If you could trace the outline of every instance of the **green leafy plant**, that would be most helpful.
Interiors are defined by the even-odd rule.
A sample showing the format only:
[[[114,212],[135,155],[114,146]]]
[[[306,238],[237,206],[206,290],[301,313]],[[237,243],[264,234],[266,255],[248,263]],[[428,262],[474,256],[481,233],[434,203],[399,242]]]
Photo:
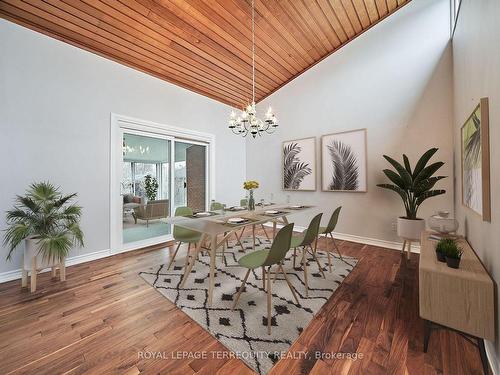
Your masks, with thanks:
[[[457,244],[456,240],[447,238],[443,239],[441,239],[438,243],[436,247],[436,251],[439,252],[445,256],[451,258],[457,259],[461,258],[462,252],[462,251]]]
[[[145,189],[148,200],[152,201],[156,200],[159,186],[157,179],[149,174],[145,176]]]
[[[431,148],[422,155],[413,169],[407,156],[403,154],[403,160],[404,166],[395,160],[384,154],[384,158],[394,167],[395,171],[388,169],[384,169],[383,172],[393,184],[379,184],[376,186],[394,191],[402,198],[406,213],[406,219],[417,220],[417,213],[420,206],[426,199],[443,194],[447,191],[440,189],[433,189],[436,183],[440,180],[446,178],[446,176],[432,176],[445,164],[442,162],[437,162],[427,165],[432,156],[437,152],[438,148]]]
[[[453,239],[441,239],[438,243],[435,250],[441,253],[446,257],[456,259],[460,259],[463,253],[462,249],[458,246],[457,241]]]
[[[58,188],[47,182],[33,183],[26,192],[25,196],[16,196],[14,208],[6,212],[7,229],[5,230],[4,245],[9,247],[7,260],[11,259],[13,251],[24,239],[35,239],[40,248],[39,253],[48,262],[62,261],[68,254],[73,245],[84,246],[83,237],[79,224],[82,213],[82,207],[70,203],[78,194],[63,196]]]

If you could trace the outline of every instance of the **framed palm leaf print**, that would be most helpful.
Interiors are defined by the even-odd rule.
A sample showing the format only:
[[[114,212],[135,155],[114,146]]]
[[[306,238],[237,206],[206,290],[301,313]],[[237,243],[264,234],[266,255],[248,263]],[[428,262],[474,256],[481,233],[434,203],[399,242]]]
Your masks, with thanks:
[[[314,137],[308,138],[286,141],[282,145],[282,155],[283,159],[282,168],[282,175],[283,173],[282,184],[283,190],[306,191],[316,191],[316,142]]]
[[[341,192],[367,192],[367,171],[366,138],[366,129],[349,131],[321,136],[321,156],[322,164],[321,168],[322,186],[322,191]]]
[[[481,215],[484,221],[491,221],[490,192],[490,171],[489,148],[489,131],[488,102],[488,98],[482,98],[479,105],[476,107],[461,129],[462,181],[462,204],[480,215]]]

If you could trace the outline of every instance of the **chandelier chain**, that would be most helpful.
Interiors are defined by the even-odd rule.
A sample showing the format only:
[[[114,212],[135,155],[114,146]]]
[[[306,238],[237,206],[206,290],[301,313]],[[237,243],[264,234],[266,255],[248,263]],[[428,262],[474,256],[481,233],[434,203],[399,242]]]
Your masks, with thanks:
[[[255,9],[254,0],[252,0],[252,102],[255,102]]]

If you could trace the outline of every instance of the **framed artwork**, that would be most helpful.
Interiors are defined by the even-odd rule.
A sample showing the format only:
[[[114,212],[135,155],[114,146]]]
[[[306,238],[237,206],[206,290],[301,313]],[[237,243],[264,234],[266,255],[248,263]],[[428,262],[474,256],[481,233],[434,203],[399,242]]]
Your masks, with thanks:
[[[283,142],[282,147],[283,162],[282,163],[282,184],[283,190],[306,191],[316,191],[316,167],[315,163],[316,157],[316,142],[314,137],[287,141]]]
[[[367,153],[366,138],[367,132],[365,128],[356,130],[326,135],[323,135],[321,139],[321,155],[322,165],[321,170],[322,190],[334,192],[367,192]]]
[[[490,160],[489,149],[489,119],[488,98],[481,98],[479,104],[474,110],[461,129],[461,147],[462,169],[462,204],[480,215],[481,215],[484,221],[491,221],[490,192]]]

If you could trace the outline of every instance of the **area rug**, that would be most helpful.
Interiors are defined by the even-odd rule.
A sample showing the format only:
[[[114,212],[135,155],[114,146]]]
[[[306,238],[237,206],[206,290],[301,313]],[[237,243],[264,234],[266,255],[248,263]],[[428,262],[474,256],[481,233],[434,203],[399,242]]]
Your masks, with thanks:
[[[266,374],[298,337],[316,314],[351,271],[358,261],[354,258],[344,256],[342,260],[337,254],[332,254],[332,273],[328,271],[326,252],[319,250],[317,256],[327,279],[320,274],[318,265],[312,257],[308,257],[308,268],[309,296],[305,298],[305,288],[303,271],[300,265],[301,258],[297,257],[297,267],[293,269],[293,251],[290,251],[284,263],[284,267],[295,290],[301,305],[297,305],[282,275],[278,276],[272,287],[272,333],[267,335],[267,295],[263,287],[261,269],[256,270],[251,273],[236,308],[232,311],[233,300],[247,270],[239,267],[237,261],[240,257],[252,251],[252,239],[247,239],[243,241],[244,252],[235,242],[230,242],[224,254],[218,252],[214,294],[212,308],[207,305],[210,259],[208,254],[199,257],[184,288],[180,288],[183,271],[184,259],[179,257],[169,271],[166,265],[161,265],[139,273],[144,279],[228,348],[236,357],[241,359],[251,368],[260,374]],[[258,238],[256,249],[270,248],[270,241],[264,238]]]

